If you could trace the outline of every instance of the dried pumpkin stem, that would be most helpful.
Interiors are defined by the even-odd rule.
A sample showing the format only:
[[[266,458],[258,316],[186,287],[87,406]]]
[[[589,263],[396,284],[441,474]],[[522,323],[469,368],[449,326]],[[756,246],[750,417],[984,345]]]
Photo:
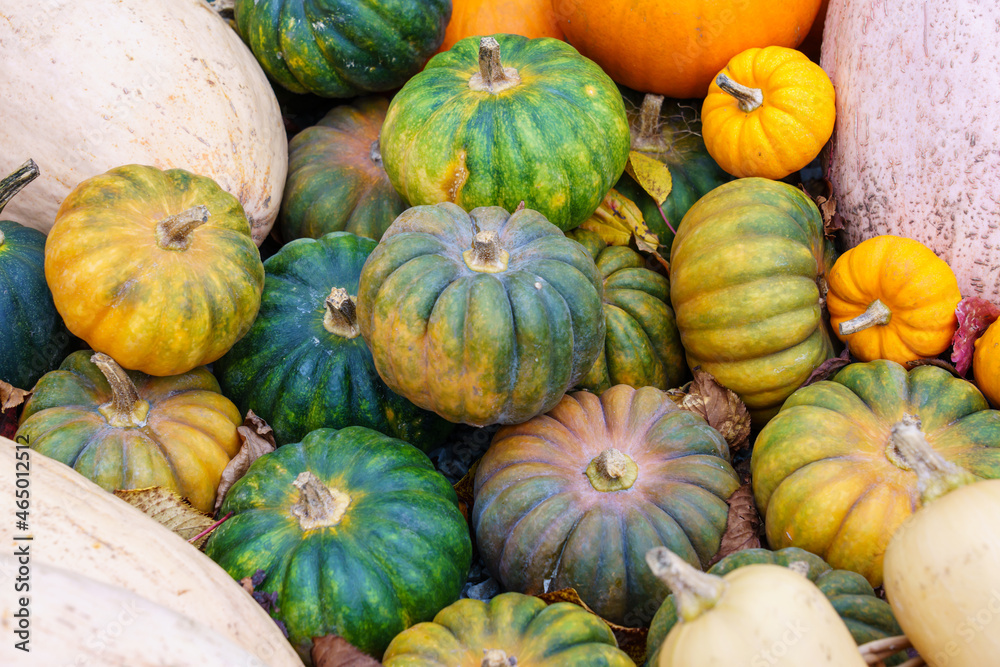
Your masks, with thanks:
[[[948,461],[939,453],[932,448],[921,429],[919,418],[905,413],[901,420],[892,427],[890,438],[891,446],[906,463],[917,474],[917,487],[923,503],[925,504],[957,488],[976,482],[978,478],[967,470]]]
[[[480,70],[469,79],[469,87],[474,90],[482,92],[489,92],[495,94],[516,86],[520,83],[520,78],[516,69],[503,66],[500,57],[500,50],[499,43],[492,37],[483,37],[480,42],[478,61]]]
[[[632,139],[632,148],[636,150],[656,150],[662,147],[662,136],[659,131],[660,127],[660,116],[664,99],[663,95],[646,94],[640,107],[637,132]]]
[[[624,490],[630,488],[635,482],[638,476],[638,467],[634,460],[616,448],[612,447],[604,450],[590,462],[585,473],[594,488],[602,492],[611,492]]]
[[[300,473],[293,482],[294,486],[300,490],[300,497],[297,503],[291,507],[290,513],[298,519],[301,528],[305,531],[334,526],[341,521],[351,501],[348,495],[336,489],[331,489],[324,484],[310,471],[305,471]]]
[[[380,148],[380,137],[375,139],[372,143],[370,147],[370,158],[373,163],[377,165],[382,165],[383,161]]]
[[[474,271],[485,273],[498,273],[506,270],[509,262],[509,254],[501,245],[497,232],[492,230],[477,232],[473,239],[472,248],[463,252],[463,258],[467,266]]]
[[[11,174],[0,181],[0,213],[9,201],[29,183],[39,176],[40,172],[36,163],[31,158]]]
[[[720,577],[697,570],[667,548],[662,546],[651,549],[646,555],[646,561],[655,576],[665,583],[673,594],[680,621],[691,622],[715,606],[721,599],[727,588],[726,582]]]
[[[325,329],[338,336],[348,339],[353,339],[359,335],[360,331],[357,325],[356,306],[356,301],[344,288],[334,287],[324,303],[326,310],[323,323]]]
[[[159,221],[156,226],[156,236],[159,247],[171,250],[185,250],[190,244],[192,231],[206,222],[211,215],[206,205],[198,205],[179,213],[169,216]]]
[[[749,113],[760,107],[763,103],[763,91],[758,88],[752,88],[739,83],[732,79],[724,72],[720,72],[717,76],[715,81],[718,86],[726,93],[737,99],[739,107],[744,113]]]
[[[142,425],[144,423],[150,407],[147,401],[141,399],[134,384],[126,372],[109,355],[98,352],[91,356],[90,360],[101,372],[107,380],[112,392],[112,401],[101,405],[98,409],[111,426],[124,428]]]
[[[838,329],[841,335],[845,336],[853,334],[876,325],[887,325],[891,318],[891,310],[883,303],[877,299],[868,306],[865,312],[851,319],[840,323]]]
[[[517,660],[512,656],[508,656],[505,651],[498,649],[483,649],[484,657],[480,667],[512,667],[517,665]]]

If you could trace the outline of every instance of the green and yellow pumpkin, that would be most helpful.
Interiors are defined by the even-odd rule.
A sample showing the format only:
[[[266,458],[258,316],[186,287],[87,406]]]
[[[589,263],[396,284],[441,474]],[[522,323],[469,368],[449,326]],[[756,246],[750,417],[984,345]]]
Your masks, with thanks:
[[[565,231],[586,221],[624,170],[629,148],[629,131],[622,97],[611,79],[596,65],[561,40],[500,34],[484,38],[470,37],[459,41],[448,51],[435,56],[421,73],[413,77],[392,100],[382,131],[381,146],[385,167],[394,186],[412,206],[452,201],[467,210],[483,206],[499,206],[511,211],[522,202]]]

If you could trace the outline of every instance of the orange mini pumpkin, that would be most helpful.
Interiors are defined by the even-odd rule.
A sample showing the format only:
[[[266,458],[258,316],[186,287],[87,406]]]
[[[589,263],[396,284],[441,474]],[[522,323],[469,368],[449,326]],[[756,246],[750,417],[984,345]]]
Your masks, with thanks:
[[[835,117],[835,93],[830,79],[820,67],[797,50],[776,46],[752,48],[737,54],[716,77],[710,86],[702,107],[702,131],[707,150],[724,170],[738,177],[760,177],[780,179],[804,167],[815,158],[832,135]]]
[[[884,234],[865,241],[841,255],[827,276],[828,288],[827,303],[831,324],[840,339],[848,344],[852,353],[863,361],[886,359],[902,364],[917,359],[937,356],[948,348],[957,327],[955,310],[961,298],[956,276],[949,265],[918,241]]]

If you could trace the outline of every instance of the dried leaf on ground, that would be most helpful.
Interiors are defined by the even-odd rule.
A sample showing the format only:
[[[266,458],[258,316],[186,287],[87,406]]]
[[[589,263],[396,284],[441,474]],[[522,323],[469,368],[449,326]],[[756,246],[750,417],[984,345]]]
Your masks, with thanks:
[[[381,663],[359,650],[342,637],[330,634],[319,638],[314,638],[311,656],[314,667],[378,667]]]
[[[672,191],[672,177],[668,166],[664,163],[639,151],[632,150],[629,154],[625,170],[658,205],[662,205]]]
[[[211,516],[193,507],[183,498],[173,491],[162,487],[151,487],[142,489],[116,490],[115,495],[144,513],[151,518],[186,540],[190,540],[197,536],[215,523]],[[199,549],[207,538],[205,534],[193,544]]]
[[[646,640],[648,633],[648,627],[629,627],[617,625],[602,618],[612,631],[618,643],[619,648],[627,654],[638,666],[645,662],[646,646]],[[576,590],[572,588],[567,588],[542,594],[535,596],[549,604],[560,602],[568,602],[578,605],[589,612],[594,613],[580,597]]]
[[[800,387],[804,387],[820,381],[829,380],[842,368],[852,363],[850,355],[849,349],[847,345],[839,356],[830,358],[825,361],[815,368],[806,380]]]
[[[477,459],[470,466],[466,474],[454,485],[454,489],[458,498],[459,504],[459,508],[468,523],[470,520],[473,503],[475,474],[481,459]]]
[[[759,532],[761,521],[756,507],[750,483],[744,484],[735,491],[727,501],[729,506],[726,530],[723,535],[719,551],[710,561],[709,567],[728,555],[741,550],[761,547]]]
[[[0,379],[0,410],[5,411],[9,409],[18,407],[29,398],[32,392],[20,389]]]
[[[972,363],[975,342],[1000,315],[1000,308],[987,300],[977,297],[968,297],[960,301],[956,309],[956,315],[958,322],[958,327],[952,339],[953,349],[951,359],[961,377],[965,377]]]
[[[237,428],[237,432],[242,442],[240,450],[237,454],[227,465],[222,473],[216,497],[215,510],[217,512],[232,485],[245,475],[251,464],[260,457],[275,450],[277,445],[271,427],[261,418],[252,411],[248,411],[243,425]]]
[[[821,214],[824,228],[824,235],[828,238],[834,238],[837,232],[844,229],[843,223],[840,217],[836,215],[836,200],[833,194],[832,183],[826,178],[811,181],[800,187],[815,203]]]
[[[694,380],[689,384],[686,394],[679,402],[679,407],[699,415],[724,436],[728,443],[732,452],[740,451],[748,446],[751,427],[750,415],[745,405],[736,393],[720,384],[711,374],[696,367],[693,371]]]

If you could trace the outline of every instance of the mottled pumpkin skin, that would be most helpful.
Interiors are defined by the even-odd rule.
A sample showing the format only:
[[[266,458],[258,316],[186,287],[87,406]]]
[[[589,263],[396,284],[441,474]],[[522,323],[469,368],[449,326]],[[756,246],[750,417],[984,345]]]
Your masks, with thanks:
[[[400,633],[390,644],[383,657],[384,667],[482,667],[485,650],[501,650],[520,667],[634,667],[632,660],[618,648],[613,634],[607,624],[595,615],[572,603],[560,602],[549,605],[537,597],[509,592],[495,596],[487,602],[466,598],[458,601],[440,611],[431,622],[420,623]]]
[[[900,460],[890,444],[890,429],[907,413],[919,416],[928,442],[938,453],[982,478],[1000,478],[1000,411],[990,410],[984,397],[972,383],[956,378],[941,368],[921,365],[908,372],[896,362],[879,360],[846,366],[830,381],[821,381],[792,393],[776,417],[758,435],[751,461],[754,496],[765,522],[768,541],[773,548],[796,546],[823,557],[833,568],[853,570],[865,576],[873,586],[881,585],[883,552],[897,527],[920,505],[916,473],[893,462]]]
[[[22,389],[30,389],[42,375],[56,368],[72,346],[73,341],[53,303],[51,293],[45,281],[44,268],[44,255],[45,235],[37,230],[6,220],[0,220],[0,317],[0,380]]]
[[[521,83],[496,93],[470,88],[470,79],[479,73],[479,37],[462,39],[446,52],[435,56],[421,73],[413,77],[392,100],[382,131],[381,145],[386,171],[397,190],[412,205],[453,202],[467,210],[483,206],[499,206],[513,211],[522,201],[564,231],[574,228],[589,217],[624,170],[629,148],[629,131],[623,102],[617,87],[596,64],[580,56],[572,46],[552,38],[529,39],[521,36],[496,34],[502,66],[516,69]]]
[[[708,569],[709,573],[723,576],[738,568],[753,564],[775,564],[787,567],[794,562],[805,562],[808,566],[808,577],[826,596],[838,613],[859,645],[872,641],[903,634],[888,603],[875,595],[875,591],[865,578],[854,572],[833,569],[819,557],[801,549],[790,547],[776,551],[759,548],[733,552]],[[647,637],[647,665],[658,665],[658,649],[671,629],[679,621],[673,595],[669,595],[654,616]],[[894,657],[886,664],[895,665],[905,659],[905,652]]]
[[[406,441],[426,451],[438,445],[451,428],[450,423],[391,392],[378,375],[370,352],[362,337],[347,338],[324,327],[325,301],[334,286],[356,296],[362,265],[376,245],[374,241],[343,232],[332,232],[317,240],[300,239],[287,244],[264,263],[266,276],[260,313],[246,336],[215,364],[214,369],[225,394],[234,400],[242,411],[252,410],[269,423],[279,444],[298,442],[310,431],[323,427],[338,428],[353,425],[363,426]]]
[[[319,2],[303,0],[235,0],[234,15],[237,31],[250,48],[266,73],[275,81],[292,92],[311,93],[324,97],[341,98],[395,89],[416,73],[442,42],[451,13],[451,0],[323,0]]]
[[[664,392],[649,386],[638,390],[620,384],[598,396],[585,391],[567,395],[553,410],[524,424],[504,427],[498,432],[476,470],[472,519],[479,551],[488,568],[506,589],[532,594],[572,587],[599,616],[616,623],[645,624],[631,613],[636,609],[660,604],[668,592],[664,584],[651,573],[644,559],[649,548],[663,544],[695,566],[703,569],[718,550],[729,510],[725,500],[739,487],[739,479],[728,462],[729,450],[722,436],[694,414],[677,408]],[[585,473],[592,461],[611,446],[632,459],[639,472],[630,488],[616,491],[598,491]]]
[[[289,142],[289,169],[277,228],[285,242],[305,237],[316,238],[330,232],[345,231],[379,241],[385,229],[407,207],[390,182],[383,166],[378,144],[379,134],[389,102],[383,97],[369,97],[336,107],[329,111],[319,123],[300,132]]]
[[[627,246],[607,246],[595,232],[577,228],[567,235],[584,245],[594,257],[598,269],[604,277],[604,313],[606,332],[604,351],[587,375],[577,383],[579,387],[598,393],[618,384],[626,384],[636,388],[651,386],[664,389],[680,386],[688,372],[673,312],[669,305],[669,279],[647,268],[645,258]]]
[[[238,199],[221,189],[213,180],[179,169],[165,170],[130,164],[81,182],[61,204],[45,246],[45,274],[55,305],[69,330],[99,352],[104,352],[124,367],[159,376],[180,374],[218,359],[248,330],[258,311],[265,272],[249,224]],[[200,204],[209,208],[208,221],[190,233],[190,244],[185,250],[167,249],[157,243],[157,224],[166,217],[179,214]]]
[[[262,569],[267,575],[257,590],[277,594],[277,617],[287,626],[290,642],[306,657],[314,638],[336,633],[367,653],[379,658],[394,636],[414,623],[431,620],[437,612],[457,599],[471,563],[471,540],[453,488],[422,452],[407,444],[362,427],[317,429],[299,443],[287,445],[258,459],[231,489],[219,512],[234,515],[210,535],[205,552],[238,580]],[[304,531],[292,511],[302,494],[292,481],[308,470],[325,486],[347,494],[351,498],[338,524]]]
[[[780,407],[783,401],[803,383],[815,368],[832,354],[831,340],[823,320],[819,281],[834,261],[833,245],[824,237],[822,219],[816,206],[799,188],[761,178],[746,178],[721,185],[693,205],[682,222],[671,251],[671,300],[689,365],[710,372],[720,383],[736,392],[747,406],[756,425],[763,425]]]
[[[362,269],[358,295],[358,321],[381,377],[393,391],[453,422],[473,424],[520,423],[551,408],[592,367],[604,344],[605,327],[602,309],[603,280],[586,248],[571,240],[537,212],[527,209],[511,214],[499,207],[484,207],[468,213],[451,203],[407,209],[391,226]],[[496,273],[478,272],[468,267],[462,254],[473,246],[474,226],[484,232],[495,231],[510,259],[506,270]]]
[[[107,379],[91,360],[92,351],[78,351],[69,355],[57,370],[42,376],[23,410],[16,438],[29,443],[34,451],[66,464],[108,491],[159,486],[175,491],[189,500],[194,507],[209,512],[213,510],[222,471],[241,446],[236,428],[244,422],[241,414],[234,404],[220,393],[219,384],[204,366],[174,377],[156,377],[137,372],[128,372],[141,400],[149,402],[149,411],[142,425],[133,427],[112,426],[98,408],[113,399]]]

